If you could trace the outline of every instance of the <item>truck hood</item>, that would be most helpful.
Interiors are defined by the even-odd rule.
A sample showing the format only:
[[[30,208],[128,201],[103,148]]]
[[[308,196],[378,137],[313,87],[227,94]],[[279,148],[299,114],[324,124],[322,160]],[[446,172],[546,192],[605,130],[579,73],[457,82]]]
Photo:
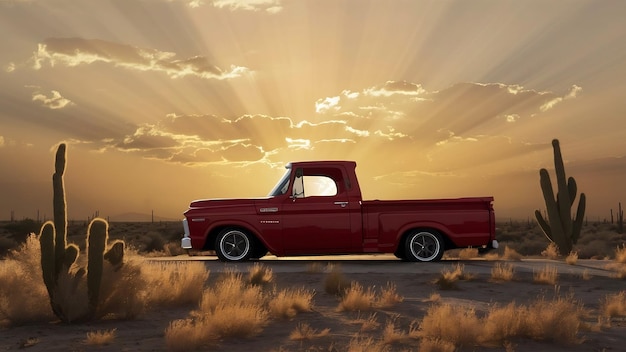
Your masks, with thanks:
[[[227,207],[247,205],[252,205],[256,204],[260,202],[263,203],[267,201],[270,197],[263,197],[259,198],[251,198],[229,199],[205,199],[195,200],[190,203],[190,208],[208,208]]]

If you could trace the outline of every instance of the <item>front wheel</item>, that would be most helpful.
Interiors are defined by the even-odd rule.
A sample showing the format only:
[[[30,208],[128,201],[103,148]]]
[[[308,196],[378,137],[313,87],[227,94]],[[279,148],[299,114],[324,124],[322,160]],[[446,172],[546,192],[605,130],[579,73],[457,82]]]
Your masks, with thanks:
[[[241,230],[232,228],[223,230],[216,238],[215,248],[216,254],[221,261],[244,261],[250,258],[253,250],[252,247],[253,240],[247,233]]]
[[[406,254],[406,259],[413,261],[423,261],[421,262],[437,261],[442,258],[444,250],[444,243],[443,239],[439,233],[429,230],[420,230],[412,233],[406,238],[405,248]]]

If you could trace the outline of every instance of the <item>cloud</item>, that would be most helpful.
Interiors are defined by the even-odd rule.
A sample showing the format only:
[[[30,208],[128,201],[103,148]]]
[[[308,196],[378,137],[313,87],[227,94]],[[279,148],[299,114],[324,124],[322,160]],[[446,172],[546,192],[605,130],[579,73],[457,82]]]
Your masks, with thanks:
[[[564,96],[560,97],[559,96],[555,97],[548,101],[540,107],[540,111],[544,112],[551,109],[558,104],[565,100],[570,99],[576,98],[577,94],[581,92],[582,88],[576,85],[573,85],[569,93]]]
[[[248,68],[234,65],[224,70],[212,63],[208,58],[201,56],[180,59],[176,59],[176,54],[152,49],[140,48],[124,44],[95,39],[71,38],[49,38],[38,44],[38,48],[29,61],[34,69],[39,70],[46,64],[52,67],[59,66],[73,67],[81,65],[88,65],[100,62],[127,69],[141,71],[162,72],[173,78],[181,78],[191,76],[206,79],[216,79],[220,80],[236,78],[249,72]]]
[[[280,12],[283,9],[281,0],[213,0],[212,5],[218,8],[227,8],[233,11],[237,10],[258,11],[264,11],[272,14]]]
[[[43,106],[53,110],[57,109],[61,109],[74,104],[72,101],[61,96],[59,92],[53,89],[51,92],[52,95],[49,97],[41,93],[35,92],[32,97],[32,101],[41,102]]]
[[[4,147],[5,143],[5,141],[4,137],[0,135],[0,147]]]

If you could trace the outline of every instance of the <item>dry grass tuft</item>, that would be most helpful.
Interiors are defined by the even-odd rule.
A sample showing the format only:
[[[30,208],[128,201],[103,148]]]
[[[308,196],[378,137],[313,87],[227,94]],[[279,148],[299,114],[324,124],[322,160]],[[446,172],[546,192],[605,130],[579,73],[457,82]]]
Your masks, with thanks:
[[[376,296],[374,291],[371,287],[364,289],[362,285],[354,281],[351,286],[345,293],[340,302],[337,311],[361,311],[368,310],[372,309],[376,301]]]
[[[508,263],[496,263],[491,271],[491,280],[496,282],[509,281],[513,280],[514,274],[514,268],[512,264]]]
[[[626,244],[624,244],[621,246],[618,245],[615,251],[615,261],[619,263],[626,264]]]
[[[547,265],[544,268],[538,271],[534,271],[533,278],[534,282],[540,284],[544,284],[555,285],[557,281],[558,275],[557,269],[555,266]]]
[[[610,326],[611,319],[614,317],[622,317],[626,316],[626,291],[622,291],[616,294],[607,295],[600,303],[600,315],[599,319],[602,319],[606,321],[606,325]]]
[[[500,260],[500,255],[497,253],[493,252],[491,253],[487,253],[483,255],[483,258],[488,261],[491,261]]]
[[[272,316],[279,318],[285,318],[289,319],[295,317],[300,312],[310,312],[313,308],[313,299],[314,293],[303,288],[298,289],[293,289],[283,290],[277,293],[268,303],[269,311]]]
[[[198,321],[191,319],[183,319],[181,320],[176,320],[171,322],[165,332],[166,345],[169,350],[176,351],[184,351],[197,350],[203,347],[214,345],[219,338],[204,321]]]
[[[505,246],[504,252],[501,259],[515,261],[520,261],[523,257],[523,256],[513,249],[507,246]]]
[[[472,278],[472,275],[465,273],[463,264],[457,264],[451,268],[444,268],[441,273],[441,276],[434,281],[435,285],[436,283],[440,289],[444,290],[457,289],[457,281],[462,280],[468,280]]]
[[[388,321],[383,330],[382,341],[386,344],[403,343],[410,339],[409,333],[398,330],[395,325],[395,322],[391,321]]]
[[[377,308],[388,308],[396,305],[397,304],[402,302],[405,299],[397,293],[397,286],[393,283],[387,282],[386,286],[382,289],[379,296],[378,296],[375,304]]]
[[[339,296],[343,295],[352,285],[351,281],[346,278],[341,271],[340,266],[329,266],[330,270],[326,277],[324,284],[324,289],[326,293]]]
[[[578,253],[573,251],[569,253],[569,255],[565,258],[565,262],[569,265],[576,265],[578,260]]]
[[[428,298],[429,299],[424,300],[424,302],[431,302],[436,303],[441,301],[441,294],[436,292],[432,292]]]
[[[361,326],[360,331],[363,332],[373,331],[379,328],[380,324],[377,319],[377,315],[374,311],[374,313],[372,313],[366,318],[356,317],[358,318],[352,322],[355,324],[360,324]]]
[[[429,309],[419,325],[419,329],[423,339],[438,339],[448,341],[457,346],[469,346],[474,345],[478,342],[478,338],[482,332],[482,325],[479,318],[476,315],[474,309],[466,307],[455,306],[448,304],[434,305]]]
[[[465,248],[459,251],[459,258],[462,260],[467,260],[479,257],[479,253],[477,248]]]
[[[541,252],[541,255],[549,259],[556,260],[559,256],[558,247],[554,242],[550,242],[546,249]]]
[[[308,323],[299,323],[296,327],[289,335],[289,339],[298,341],[305,340],[309,340],[321,337],[327,336],[330,332],[329,328],[324,329],[318,332],[317,329],[313,329]]]
[[[109,330],[101,330],[93,332],[88,332],[85,342],[88,345],[98,345],[96,346],[106,345],[110,343],[115,339],[116,329]]]
[[[591,279],[592,277],[588,269],[584,269],[582,273],[581,274],[581,279],[586,281]]]
[[[264,286],[270,284],[273,280],[273,273],[271,269],[265,265],[256,263],[249,269],[249,273],[248,282],[253,285]]]
[[[148,293],[148,300],[150,304],[161,306],[177,306],[189,304],[197,304],[201,299],[204,289],[204,285],[209,276],[209,272],[204,264],[200,262],[163,262],[145,261],[142,265],[141,270],[141,274],[146,281],[146,285],[153,288]],[[166,286],[168,289],[161,289]]]

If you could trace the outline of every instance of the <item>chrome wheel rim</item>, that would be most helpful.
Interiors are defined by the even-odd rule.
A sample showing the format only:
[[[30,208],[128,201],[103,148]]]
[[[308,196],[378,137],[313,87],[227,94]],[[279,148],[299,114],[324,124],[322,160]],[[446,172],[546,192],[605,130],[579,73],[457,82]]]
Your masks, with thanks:
[[[410,245],[410,250],[413,256],[417,259],[421,261],[430,261],[436,258],[441,249],[440,244],[436,236],[431,233],[427,232],[421,232],[414,235],[411,240]]]
[[[240,260],[244,258],[248,253],[250,249],[250,243],[248,238],[242,231],[233,230],[225,234],[221,239],[219,245],[221,251],[224,257],[229,260],[234,261]]]

